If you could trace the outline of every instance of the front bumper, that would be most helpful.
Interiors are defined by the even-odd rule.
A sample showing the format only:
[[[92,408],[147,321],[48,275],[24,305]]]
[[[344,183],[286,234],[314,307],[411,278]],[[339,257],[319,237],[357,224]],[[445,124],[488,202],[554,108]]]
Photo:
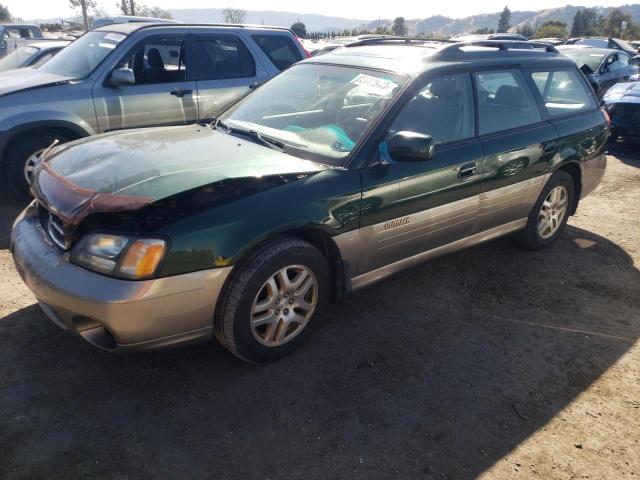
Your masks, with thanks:
[[[101,349],[112,351],[126,351],[145,350],[199,341],[212,338],[213,318],[216,303],[226,279],[233,267],[217,268],[180,275],[143,281],[120,280],[95,273],[70,263],[69,254],[63,252],[52,244],[42,229],[36,207],[30,205],[18,218],[13,227],[11,238],[12,251],[16,267],[27,286],[32,290],[45,314],[61,328],[74,332]]]

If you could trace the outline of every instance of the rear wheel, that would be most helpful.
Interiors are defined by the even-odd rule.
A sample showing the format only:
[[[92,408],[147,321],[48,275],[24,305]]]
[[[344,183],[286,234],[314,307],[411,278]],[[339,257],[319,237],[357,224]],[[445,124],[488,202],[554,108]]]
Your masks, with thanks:
[[[560,235],[564,229],[575,200],[575,187],[572,177],[564,171],[557,171],[552,176],[543,189],[529,215],[527,224],[524,230],[519,233],[519,241],[526,247],[533,250],[541,249],[553,243]]]
[[[31,176],[34,166],[39,160],[40,154],[56,140],[60,143],[64,143],[70,140],[70,139],[55,132],[47,132],[31,137],[24,135],[17,139],[10,148],[5,158],[7,178],[11,187],[18,198],[25,201],[29,200],[30,196],[30,186]]]
[[[328,300],[330,292],[330,272],[325,257],[312,245],[299,239],[286,237],[267,244],[236,267],[222,297],[214,323],[215,334],[222,344],[232,353],[242,359],[254,363],[264,363],[276,360],[290,353],[298,347],[311,332],[313,326]]]

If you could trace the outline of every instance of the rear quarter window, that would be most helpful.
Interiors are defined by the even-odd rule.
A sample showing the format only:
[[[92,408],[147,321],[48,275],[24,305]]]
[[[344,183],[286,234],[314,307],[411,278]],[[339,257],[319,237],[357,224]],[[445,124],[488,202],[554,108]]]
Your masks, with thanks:
[[[597,107],[593,97],[588,90],[589,87],[579,77],[576,70],[571,69],[566,70],[538,71],[530,73],[536,87],[542,98],[547,112],[550,116],[555,117],[593,109]]]
[[[253,35],[252,38],[280,72],[298,61],[302,60],[302,56],[299,50],[289,36],[283,35],[272,34],[266,35]]]

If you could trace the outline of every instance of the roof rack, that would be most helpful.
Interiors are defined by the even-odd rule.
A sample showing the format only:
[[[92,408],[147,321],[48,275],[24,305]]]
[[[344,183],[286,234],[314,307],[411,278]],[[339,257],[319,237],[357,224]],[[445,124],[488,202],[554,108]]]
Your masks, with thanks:
[[[487,40],[457,41],[453,39],[426,38],[420,37],[389,37],[385,38],[379,37],[355,41],[344,46],[347,47],[353,47],[371,45],[418,45],[433,46],[427,44],[434,43],[445,44],[441,46],[440,53],[451,53],[455,52],[464,53],[463,47],[475,46],[479,47],[496,48],[501,51],[529,49],[542,49],[546,52],[553,53],[558,53],[554,46],[547,43],[518,40]]]
[[[439,54],[455,53],[465,53],[462,47],[480,47],[495,48],[500,51],[519,50],[531,50],[535,49],[550,53],[559,53],[557,49],[550,44],[542,42],[538,42],[511,40],[477,40],[479,41],[458,42],[447,45],[440,49]]]
[[[384,37],[369,38],[359,40],[346,44],[345,47],[352,47],[383,44],[388,44],[422,45],[428,43],[452,43],[456,41],[449,39],[429,38],[407,36],[401,37]]]

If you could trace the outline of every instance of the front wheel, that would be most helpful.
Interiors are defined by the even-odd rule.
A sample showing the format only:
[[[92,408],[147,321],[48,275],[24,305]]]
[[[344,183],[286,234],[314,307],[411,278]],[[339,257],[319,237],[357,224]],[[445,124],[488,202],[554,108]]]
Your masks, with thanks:
[[[526,227],[519,235],[519,241],[524,246],[533,250],[541,249],[553,243],[560,235],[564,229],[575,201],[575,187],[572,177],[564,171],[557,171],[551,177],[543,189],[529,215]]]
[[[31,137],[23,137],[13,145],[7,153],[6,160],[6,172],[8,181],[16,196],[21,200],[26,201],[30,200],[30,188],[31,176],[42,152],[48,148],[56,140],[60,143],[66,143],[69,139],[61,135],[54,132],[45,132]]]
[[[231,353],[244,360],[254,363],[267,363],[287,355],[297,348],[310,333],[314,323],[328,301],[330,289],[330,271],[325,257],[312,245],[296,238],[284,237],[267,244],[238,265],[230,278],[220,303],[214,322],[214,331],[218,339]]]

